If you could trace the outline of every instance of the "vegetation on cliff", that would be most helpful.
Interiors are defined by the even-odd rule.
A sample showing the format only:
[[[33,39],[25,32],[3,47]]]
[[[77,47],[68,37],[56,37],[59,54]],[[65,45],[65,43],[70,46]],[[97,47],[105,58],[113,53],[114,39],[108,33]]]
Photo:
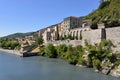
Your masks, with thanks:
[[[92,45],[88,44],[86,40],[85,43],[86,46],[85,47],[81,46],[72,47],[71,45],[67,46],[63,44],[64,45],[54,46],[52,44],[48,44],[47,46],[42,48],[40,53],[39,54],[43,56],[47,56],[51,58],[60,58],[66,60],[68,63],[76,65],[76,64],[85,66],[90,67],[92,67],[98,70],[101,70],[104,66],[103,67],[104,63],[103,65],[104,60],[108,59],[109,60],[109,64],[105,65],[108,66],[112,64],[114,64],[114,66],[118,66],[118,63],[120,63],[117,59],[117,55],[119,54],[113,53],[113,52],[111,48],[114,47],[114,46],[111,41],[107,40],[104,40],[98,44]]]
[[[94,25],[95,24],[100,23],[104,23],[108,26],[110,27],[115,26],[116,26],[120,25],[120,0],[106,0],[108,1],[104,0],[106,1],[102,0],[101,1],[100,5],[97,10],[94,11],[85,17],[85,19],[92,19]]]

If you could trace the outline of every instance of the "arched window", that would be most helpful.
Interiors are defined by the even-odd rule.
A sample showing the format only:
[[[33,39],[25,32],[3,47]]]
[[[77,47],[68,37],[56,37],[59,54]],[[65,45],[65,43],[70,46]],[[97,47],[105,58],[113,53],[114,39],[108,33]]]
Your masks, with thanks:
[[[82,29],[80,32],[80,40],[82,40]]]
[[[78,36],[79,32],[77,30],[76,35],[76,40],[78,40]]]
[[[73,33],[73,37],[75,40],[75,30]]]

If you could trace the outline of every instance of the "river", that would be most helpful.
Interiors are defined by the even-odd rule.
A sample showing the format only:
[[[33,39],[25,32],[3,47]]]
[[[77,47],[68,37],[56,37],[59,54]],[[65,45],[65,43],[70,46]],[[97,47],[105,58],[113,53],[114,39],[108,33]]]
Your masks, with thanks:
[[[80,68],[69,64],[63,60],[55,59],[51,59],[43,57],[27,57],[25,58],[10,54],[2,52],[0,52],[0,80],[120,80],[120,78],[116,78],[111,76],[103,75],[105,74],[95,73],[93,69],[87,68]]]

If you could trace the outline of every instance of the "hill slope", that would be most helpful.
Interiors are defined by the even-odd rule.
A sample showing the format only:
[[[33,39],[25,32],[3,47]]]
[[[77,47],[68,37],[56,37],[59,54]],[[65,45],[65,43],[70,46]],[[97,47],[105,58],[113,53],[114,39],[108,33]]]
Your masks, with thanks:
[[[86,15],[85,19],[92,19],[93,23],[94,24],[101,23],[102,22],[108,24],[110,26],[112,26],[120,24],[120,0],[107,0],[109,1],[105,1],[100,4],[99,8],[91,13],[87,16]]]
[[[2,38],[12,39],[19,38],[31,35],[35,32],[29,32],[27,33],[17,33],[11,34],[7,36],[1,37]]]

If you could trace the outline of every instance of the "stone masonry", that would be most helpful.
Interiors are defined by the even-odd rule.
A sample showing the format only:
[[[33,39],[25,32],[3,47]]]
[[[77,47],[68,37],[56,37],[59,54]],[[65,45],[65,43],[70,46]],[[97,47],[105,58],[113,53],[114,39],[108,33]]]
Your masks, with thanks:
[[[76,46],[79,45],[84,45],[84,41],[87,40],[89,44],[90,44],[94,45],[93,44],[101,42],[103,38],[104,39],[110,40],[112,41],[114,45],[118,45],[116,47],[117,49],[115,50],[120,51],[120,26],[116,27],[109,28],[105,27],[104,28],[104,24],[98,24],[98,29],[93,29],[89,28],[91,27],[91,20],[82,20],[82,18],[80,17],[74,17],[72,16],[70,17],[65,18],[62,22],[55,25],[53,25],[39,31],[38,31],[39,33],[37,34],[42,35],[43,38],[45,43],[46,44],[50,42],[52,42],[54,45],[65,44]],[[60,35],[61,36],[64,37],[69,36],[69,35],[73,37],[75,39],[73,40],[72,41],[68,39],[68,40],[63,41],[59,40]],[[82,39],[79,38],[82,37]],[[78,39],[75,38],[77,37]]]

